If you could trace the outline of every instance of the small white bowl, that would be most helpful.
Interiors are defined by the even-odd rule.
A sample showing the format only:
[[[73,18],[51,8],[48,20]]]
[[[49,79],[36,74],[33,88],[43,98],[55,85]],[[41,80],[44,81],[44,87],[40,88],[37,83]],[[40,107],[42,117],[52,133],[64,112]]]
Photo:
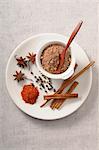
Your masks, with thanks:
[[[67,44],[59,41],[51,41],[45,44],[37,51],[36,58],[36,63],[37,67],[39,70],[40,72],[41,70],[41,73],[50,78],[55,79],[67,79],[73,75],[74,71],[75,63],[75,59],[72,52],[72,48],[71,51],[71,61],[70,65],[66,71],[62,73],[58,74],[52,74],[48,72],[45,70],[44,69],[41,63],[41,62],[40,58],[42,53],[45,48],[52,44],[59,44],[64,46]]]

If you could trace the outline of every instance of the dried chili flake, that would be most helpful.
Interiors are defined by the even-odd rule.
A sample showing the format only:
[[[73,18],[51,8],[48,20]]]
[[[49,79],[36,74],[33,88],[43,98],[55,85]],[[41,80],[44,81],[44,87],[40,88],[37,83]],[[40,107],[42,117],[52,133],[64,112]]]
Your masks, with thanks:
[[[39,92],[37,88],[32,84],[28,85],[24,85],[23,90],[22,89],[21,95],[23,99],[26,103],[32,104],[36,103],[36,101],[39,95]]]

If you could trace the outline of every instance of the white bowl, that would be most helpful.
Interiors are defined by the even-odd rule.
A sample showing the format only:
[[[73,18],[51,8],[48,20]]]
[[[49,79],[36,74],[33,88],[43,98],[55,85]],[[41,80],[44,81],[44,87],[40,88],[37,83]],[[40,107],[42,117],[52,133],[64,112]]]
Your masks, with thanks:
[[[66,43],[65,43],[58,41],[52,41],[48,42],[42,46],[41,47],[37,52],[36,57],[36,63],[37,67],[39,70],[40,72],[41,70],[41,73],[50,78],[55,79],[67,79],[72,76],[74,72],[75,62],[75,57],[73,55],[72,50],[74,49],[71,49],[71,62],[67,70],[62,73],[58,74],[54,74],[50,73],[45,70],[44,69],[41,63],[41,62],[40,58],[42,53],[45,48],[52,44],[59,44],[65,46]]]

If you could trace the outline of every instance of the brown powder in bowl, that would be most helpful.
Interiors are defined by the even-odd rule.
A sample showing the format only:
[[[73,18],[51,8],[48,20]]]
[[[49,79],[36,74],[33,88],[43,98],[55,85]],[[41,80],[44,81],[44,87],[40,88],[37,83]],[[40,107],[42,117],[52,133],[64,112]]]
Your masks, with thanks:
[[[41,63],[44,69],[48,72],[54,74],[54,71],[56,71],[59,65],[59,53],[60,55],[65,47],[63,45],[57,44],[52,44],[50,45],[43,50],[41,57]],[[62,73],[66,70],[67,70],[70,64],[71,60],[71,54],[70,49],[69,47],[66,53],[64,64],[61,69],[61,73]]]

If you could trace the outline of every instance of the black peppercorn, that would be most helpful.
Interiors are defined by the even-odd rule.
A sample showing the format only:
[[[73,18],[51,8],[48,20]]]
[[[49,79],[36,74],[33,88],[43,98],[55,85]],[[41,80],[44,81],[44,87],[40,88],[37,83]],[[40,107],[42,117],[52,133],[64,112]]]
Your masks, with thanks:
[[[34,75],[32,71],[31,73],[33,75]]]

